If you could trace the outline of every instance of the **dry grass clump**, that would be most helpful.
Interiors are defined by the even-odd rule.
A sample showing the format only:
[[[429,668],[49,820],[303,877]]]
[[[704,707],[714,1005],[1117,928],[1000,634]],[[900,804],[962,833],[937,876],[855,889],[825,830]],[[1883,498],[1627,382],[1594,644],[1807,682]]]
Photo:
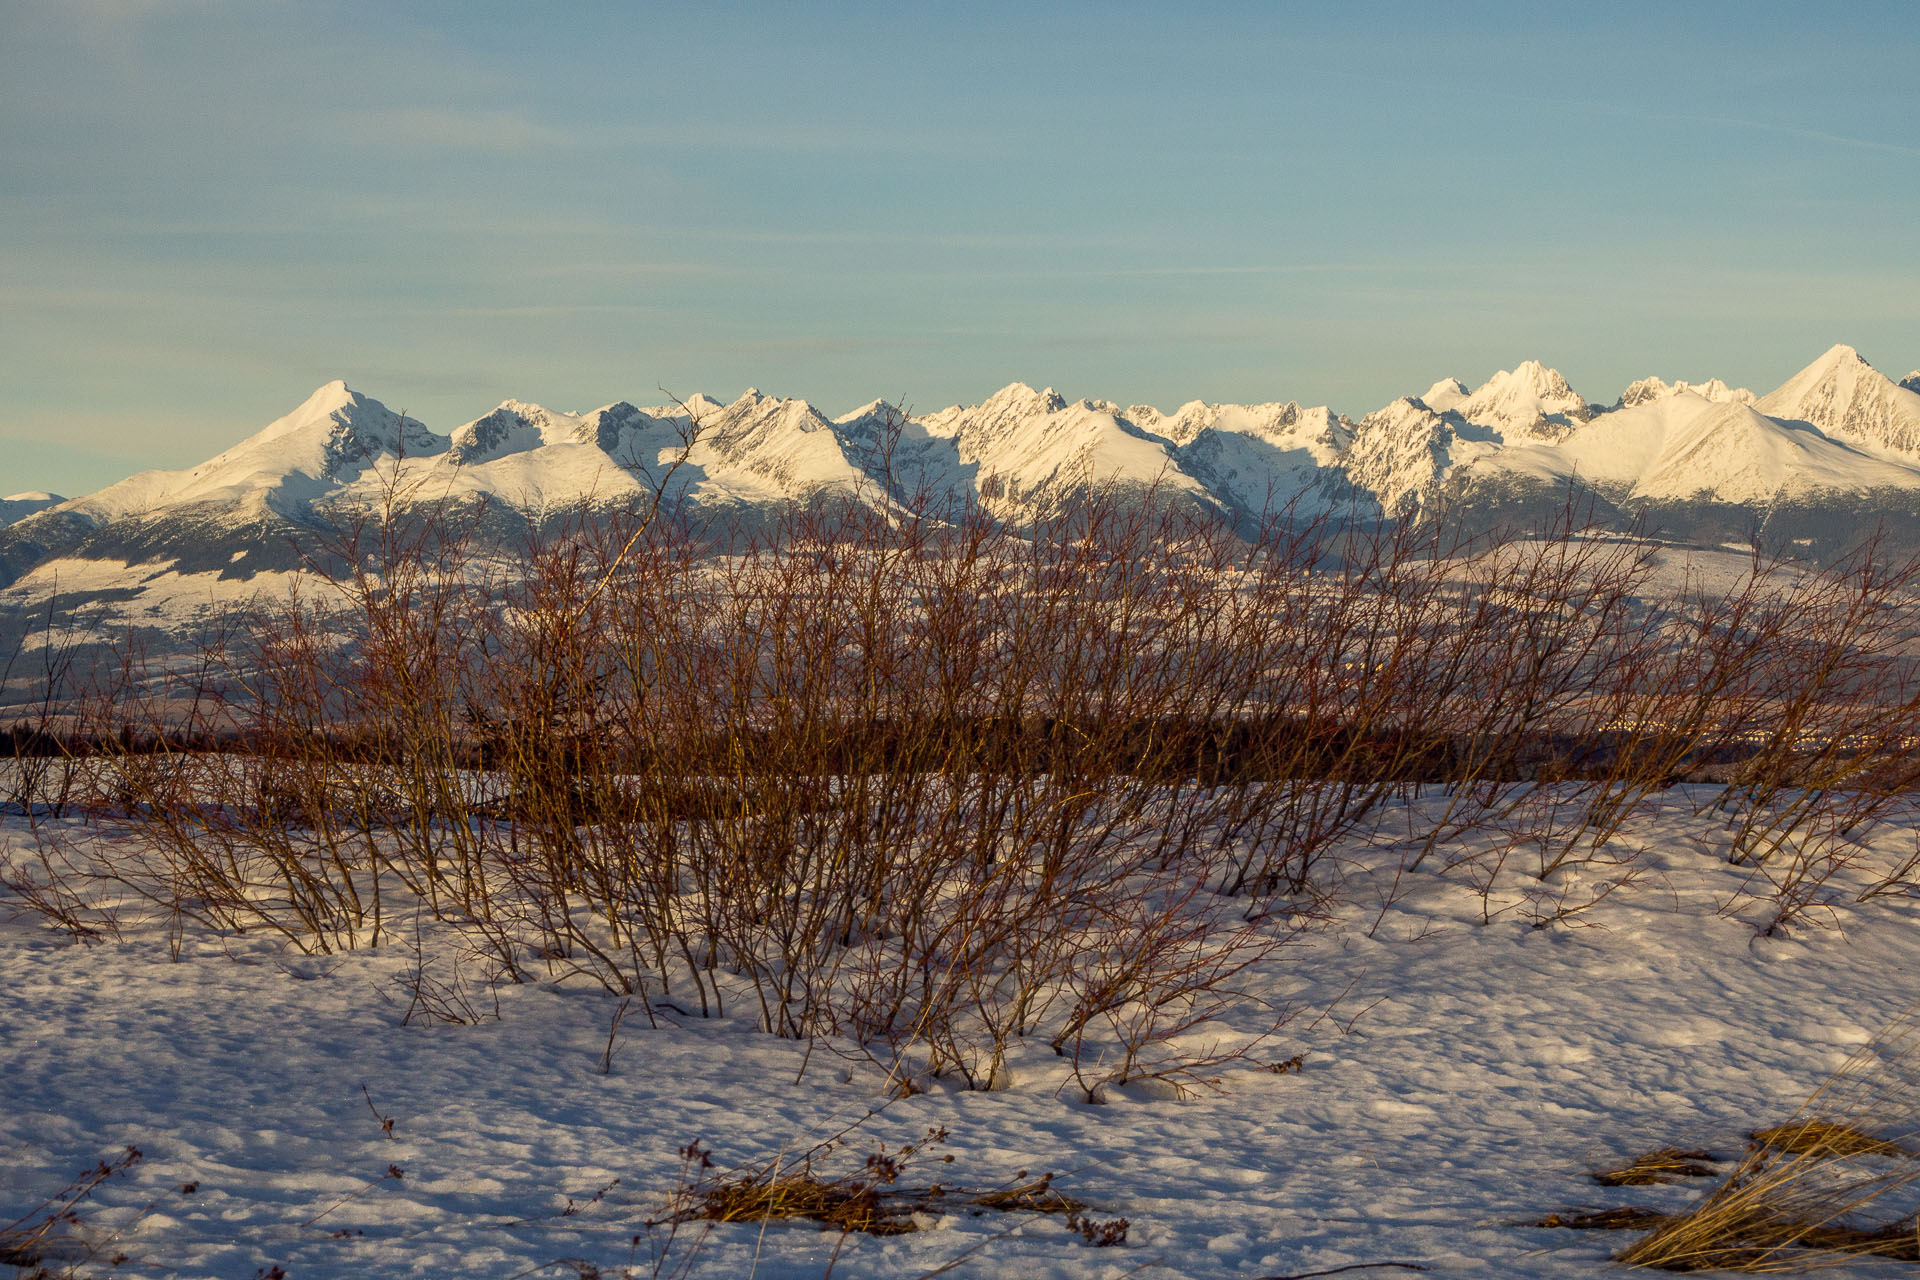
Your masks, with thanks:
[[[818,1222],[826,1229],[879,1236],[911,1233],[921,1228],[915,1214],[943,1212],[953,1206],[1012,1212],[1030,1212],[1076,1215],[1087,1206],[1051,1188],[1051,1174],[984,1193],[960,1191],[937,1184],[919,1187],[886,1188],[861,1176],[825,1180],[804,1170],[767,1179],[750,1175],[737,1181],[721,1181],[698,1195],[691,1217],[716,1222],[753,1222],[797,1219]]]
[[[694,1216],[717,1222],[752,1222],[802,1218],[818,1222],[825,1228],[876,1235],[906,1234],[918,1229],[911,1216],[915,1208],[897,1193],[884,1196],[877,1184],[857,1179],[824,1180],[805,1170],[767,1179],[750,1176],[734,1182],[719,1182],[699,1195]],[[937,1194],[937,1188],[929,1188],[927,1198]]]
[[[1646,1206],[1627,1206],[1616,1208],[1585,1212],[1553,1213],[1526,1225],[1538,1227],[1580,1230],[1644,1230],[1666,1221],[1671,1215]]]
[[[1920,1005],[1903,1014],[1837,1071],[1786,1123],[1756,1132],[1753,1144],[1725,1180],[1686,1212],[1667,1219],[1616,1256],[1627,1265],[1675,1270],[1722,1269],[1761,1273],[1791,1271],[1867,1258],[1920,1259],[1920,1237],[1915,1210],[1920,1201],[1920,1159],[1913,1154],[1920,1139]]]
[[[1623,1166],[1593,1171],[1590,1175],[1593,1181],[1603,1186],[1636,1186],[1671,1183],[1684,1178],[1711,1177],[1719,1171],[1713,1166],[1717,1158],[1710,1152],[1664,1147],[1640,1156]]]
[[[1749,1136],[1757,1146],[1791,1154],[1823,1154],[1829,1156],[1881,1155],[1892,1157],[1908,1156],[1913,1154],[1900,1145],[1865,1133],[1855,1125],[1808,1118],[1752,1131]]]
[[[1004,1186],[984,1191],[968,1190],[937,1182],[921,1186],[896,1185],[907,1163],[929,1146],[945,1142],[946,1130],[933,1128],[920,1142],[869,1155],[857,1171],[839,1176],[824,1176],[816,1170],[816,1160],[833,1150],[834,1142],[823,1143],[796,1159],[716,1172],[709,1152],[695,1142],[681,1152],[690,1175],[655,1225],[691,1222],[763,1222],[804,1219],[844,1234],[897,1235],[921,1230],[921,1217],[959,1209],[1057,1214],[1077,1220],[1088,1206],[1054,1188],[1052,1172],[1032,1179],[1023,1171]]]

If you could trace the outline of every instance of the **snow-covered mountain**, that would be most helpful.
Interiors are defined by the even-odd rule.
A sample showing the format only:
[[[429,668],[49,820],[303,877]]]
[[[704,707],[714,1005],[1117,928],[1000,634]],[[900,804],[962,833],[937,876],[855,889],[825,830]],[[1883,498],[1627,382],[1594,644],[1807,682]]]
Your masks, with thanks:
[[[0,498],[0,526],[4,526],[65,501],[61,496],[47,491],[25,491]]]
[[[1500,371],[1464,399],[1451,406],[1451,410],[1467,422],[1496,431],[1503,441],[1539,440],[1552,441],[1565,438],[1574,428],[1591,420],[1595,413],[1558,372],[1529,359],[1510,371]]]
[[[1891,453],[1920,462],[1920,393],[1893,382],[1873,368],[1851,347],[1838,345],[1757,403],[1757,408],[1771,418],[1811,424],[1827,435],[1866,449]]]
[[[1716,377],[1696,386],[1683,380],[1668,384],[1658,377],[1650,377],[1634,382],[1625,390],[1615,408],[1628,408],[1687,392],[1715,402],[1734,401],[1753,403],[1757,398],[1752,392],[1742,388],[1732,388]]]
[[[1822,553],[1875,522],[1887,522],[1903,542],[1920,543],[1920,372],[1897,384],[1846,346],[1836,346],[1764,397],[1719,381],[1634,381],[1610,407],[1587,402],[1559,372],[1530,359],[1471,388],[1450,377],[1356,419],[1287,401],[1245,405],[1192,402],[1172,411],[1064,396],[1016,382],[981,402],[913,416],[880,400],[833,419],[806,402],[749,391],[727,404],[705,397],[651,409],[623,402],[577,413],[511,400],[442,436],[337,381],[323,386],[292,412],[195,468],[143,473],[78,499],[22,493],[0,505],[0,587],[50,562],[77,559],[245,576],[297,561],[300,538],[399,503],[445,503],[493,520],[553,519],[599,505],[649,501],[670,475],[674,503],[737,520],[820,500],[939,511],[972,503],[1013,522],[1090,489],[1174,504],[1250,529],[1278,513],[1374,520],[1444,512],[1490,525],[1577,500],[1601,518],[1632,522],[1680,540],[1721,541],[1732,531],[1773,528]]]
[[[162,511],[204,504],[255,517],[267,512],[296,516],[314,501],[364,477],[385,461],[445,454],[448,442],[411,418],[403,418],[337,380],[319,388],[292,412],[198,466],[178,471],[150,470],[54,508],[56,512],[79,515],[101,524]]]

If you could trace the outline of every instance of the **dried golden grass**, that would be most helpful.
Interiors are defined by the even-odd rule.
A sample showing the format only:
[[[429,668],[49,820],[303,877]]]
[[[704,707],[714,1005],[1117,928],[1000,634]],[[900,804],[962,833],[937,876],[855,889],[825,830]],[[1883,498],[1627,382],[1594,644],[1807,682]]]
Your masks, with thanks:
[[[649,1227],[690,1222],[765,1222],[806,1219],[843,1234],[898,1235],[920,1230],[922,1215],[935,1215],[955,1206],[988,1211],[1077,1215],[1088,1206],[1054,1189],[1052,1172],[1032,1180],[1024,1170],[999,1188],[969,1191],[941,1184],[913,1187],[896,1186],[908,1163],[949,1136],[943,1126],[929,1129],[923,1139],[869,1155],[857,1171],[828,1178],[816,1172],[816,1161],[830,1154],[868,1116],[793,1158],[785,1155],[767,1164],[720,1171],[699,1141],[682,1148],[683,1181],[663,1216],[649,1223]]]
[[[701,1193],[694,1216],[717,1222],[738,1222],[800,1219],[815,1221],[828,1228],[873,1235],[905,1234],[918,1229],[911,1216],[915,1207],[883,1194],[873,1185],[843,1180],[825,1181],[804,1172],[766,1180],[750,1178],[735,1182],[723,1182]]]
[[[1920,1258],[1913,1207],[1920,1181],[1920,1073],[1920,1005],[1905,1012],[1849,1060],[1783,1124],[1758,1131],[1753,1144],[1724,1181],[1689,1210],[1667,1219],[1615,1256],[1626,1265],[1684,1271],[1718,1269],[1757,1273],[1796,1271],[1871,1258]]]
[[[1594,1171],[1590,1174],[1593,1181],[1604,1186],[1638,1186],[1671,1183],[1686,1178],[1711,1177],[1718,1172],[1712,1152],[1665,1147],[1637,1157],[1626,1165]]]
[[[938,1185],[889,1189],[856,1178],[825,1180],[803,1171],[768,1179],[750,1175],[733,1181],[721,1180],[699,1192],[683,1212],[686,1219],[721,1222],[814,1221],[831,1230],[881,1236],[911,1233],[920,1229],[916,1214],[938,1214],[953,1206],[1008,1212],[1075,1214],[1088,1206],[1051,1188],[1052,1175],[986,1192],[957,1191]]]
[[[1811,1154],[1832,1156],[1879,1155],[1898,1157],[1911,1155],[1907,1149],[1895,1143],[1867,1134],[1854,1125],[1810,1118],[1752,1131],[1748,1136],[1761,1147],[1791,1154]]]

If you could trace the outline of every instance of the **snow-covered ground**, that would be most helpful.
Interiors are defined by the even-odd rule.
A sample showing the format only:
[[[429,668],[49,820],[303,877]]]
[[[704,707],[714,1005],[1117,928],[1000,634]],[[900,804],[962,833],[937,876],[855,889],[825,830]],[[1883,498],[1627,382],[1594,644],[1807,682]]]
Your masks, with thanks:
[[[1097,1249],[1052,1216],[951,1211],[911,1235],[842,1238],[809,1224],[683,1226],[658,1275],[791,1277],[919,1276],[958,1259],[950,1275],[995,1277],[1267,1277],[1389,1261],[1486,1277],[1599,1275],[1626,1236],[1514,1225],[1568,1208],[1685,1204],[1700,1185],[1603,1189],[1586,1176],[1601,1165],[1669,1144],[1737,1155],[1746,1130],[1781,1118],[1913,996],[1920,953],[1920,899],[1893,894],[1855,905],[1846,884],[1829,885],[1834,909],[1787,937],[1759,938],[1741,902],[1749,873],[1727,865],[1718,825],[1680,787],[1620,835],[1646,875],[1572,923],[1534,929],[1503,888],[1489,903],[1433,861],[1394,887],[1391,850],[1358,850],[1326,922],[1259,972],[1258,990],[1297,1011],[1261,1062],[1303,1055],[1299,1071],[1226,1070],[1214,1090],[1185,1100],[1121,1091],[1104,1106],[1081,1103],[1044,1043],[1014,1059],[1012,1087],[990,1093],[935,1089],[888,1103],[879,1073],[840,1044],[787,1042],[760,1033],[750,1013],[704,1021],[662,1004],[627,1012],[602,1073],[616,1001],[592,988],[532,984],[498,989],[498,1020],[403,1025],[408,946],[328,957],[294,955],[262,940],[185,934],[177,963],[158,924],[94,946],[76,945],[27,912],[0,911],[0,1080],[0,1220],[25,1212],[92,1163],[134,1145],[145,1158],[83,1205],[81,1230],[130,1276],[342,1278],[656,1274],[645,1227],[675,1189],[682,1147],[698,1139],[723,1166],[799,1152],[868,1115],[826,1161],[831,1173],[944,1126],[949,1136],[909,1163],[900,1181],[986,1188],[1047,1171],[1098,1220],[1128,1219],[1125,1244]],[[0,854],[29,857],[35,840],[23,818],[0,819]],[[1920,830],[1907,823],[1873,837],[1889,860],[1913,849]],[[1862,1273],[1904,1275],[1912,1266],[1888,1261]],[[490,1013],[496,992],[471,994]]]

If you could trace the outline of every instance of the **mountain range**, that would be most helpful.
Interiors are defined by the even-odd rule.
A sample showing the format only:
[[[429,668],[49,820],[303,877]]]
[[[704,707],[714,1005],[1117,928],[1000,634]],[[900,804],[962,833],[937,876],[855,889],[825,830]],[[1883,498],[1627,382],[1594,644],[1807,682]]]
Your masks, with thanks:
[[[1471,524],[1523,523],[1574,499],[1601,521],[1703,546],[1761,537],[1821,559],[1880,525],[1898,545],[1920,549],[1920,370],[1896,383],[1847,346],[1835,346],[1772,392],[1643,378],[1607,406],[1586,401],[1557,371],[1528,360],[1471,388],[1451,378],[1357,418],[1295,403],[1186,404],[1170,413],[1011,384],[981,403],[914,415],[879,400],[832,419],[805,401],[747,392],[729,404],[705,397],[648,409],[623,402],[577,413],[511,400],[443,436],[336,380],[321,387],[290,413],[194,468],[145,472],[73,500],[36,492],[0,501],[0,587],[85,561],[90,582],[116,566],[143,579],[172,570],[210,572],[229,580],[298,564],[301,536],[398,502],[449,504],[498,518],[550,520],[596,506],[646,500],[670,473],[670,498],[702,512],[748,521],[795,503],[843,499],[877,506],[976,503],[1013,522],[1062,497],[1097,488],[1185,505],[1249,530],[1276,513],[1377,520],[1450,514]]]

